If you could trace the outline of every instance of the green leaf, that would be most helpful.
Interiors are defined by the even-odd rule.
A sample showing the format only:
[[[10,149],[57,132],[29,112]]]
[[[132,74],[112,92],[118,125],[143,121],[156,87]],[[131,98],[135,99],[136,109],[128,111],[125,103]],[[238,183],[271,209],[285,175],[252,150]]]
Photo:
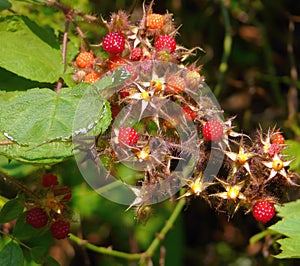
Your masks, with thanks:
[[[300,251],[300,243],[299,238],[295,239],[296,238],[284,238],[286,239],[281,239],[277,241],[281,246],[281,248],[282,252],[279,254],[274,256],[277,258],[280,259],[285,259],[300,258],[299,249]]]
[[[21,146],[17,144],[5,145],[0,145],[0,154],[6,157],[24,163],[37,164],[55,164],[60,162],[74,155],[73,146],[71,142],[60,142],[59,141],[55,142],[45,143],[39,146],[31,147]]]
[[[283,217],[283,219],[273,225],[269,227],[269,229],[288,237],[283,239],[277,240],[277,242],[281,245],[280,249],[283,251],[275,257],[279,258],[300,258],[300,252],[299,254],[300,246],[300,210],[299,212],[300,206],[300,200],[296,200],[298,201],[288,203],[283,206],[277,207],[278,213],[279,211],[279,216]]]
[[[22,213],[23,209],[23,207],[19,199],[17,198],[15,198],[5,203],[3,207],[0,212],[0,224],[2,224],[8,222],[9,222],[15,219]]]
[[[46,257],[47,263],[46,265],[53,266],[60,266],[60,265],[53,257],[49,256]]]
[[[59,45],[53,33],[42,28],[25,16],[9,16],[7,17],[0,18],[0,40],[1,44],[0,49],[0,67],[4,68],[18,75],[31,80],[42,82],[48,82],[52,83],[58,80],[61,73],[63,73],[63,69],[61,53]]]
[[[286,203],[282,206],[276,205],[277,216],[282,217],[286,217],[290,215],[296,214],[300,214],[300,200],[296,200],[298,201],[294,201]]]
[[[35,247],[31,248],[30,252],[31,254],[32,259],[37,263],[38,263],[42,264],[45,260],[45,255],[46,255],[48,251],[46,247],[40,246]]]
[[[40,170],[40,167],[35,166],[30,164],[23,164],[14,160],[8,160],[8,158],[3,156],[0,156],[0,172],[1,172],[9,176],[16,178],[23,178],[34,173]],[[1,137],[0,140],[1,142]]]
[[[32,89],[25,92],[19,92],[16,96],[9,99],[9,101],[3,102],[0,107],[0,127],[3,133],[19,145],[28,146],[35,146],[57,140],[67,140],[71,138],[73,132],[76,132],[83,128],[87,128],[94,123],[96,124],[107,114],[106,109],[105,100],[98,94],[92,94],[93,87],[83,83],[73,88],[63,88],[57,93],[49,89]],[[87,102],[84,104],[80,104],[82,96],[84,96],[84,101],[89,101],[89,109]],[[76,125],[72,122],[77,118]],[[79,109],[79,114],[77,109],[84,107],[82,110]],[[74,117],[77,112],[77,117]]]
[[[299,171],[300,169],[300,142],[293,140],[287,140],[286,139],[285,144],[287,144],[287,148],[283,150],[283,154],[287,154],[288,155],[293,156],[294,161],[290,164],[290,170],[293,171]]]
[[[74,151],[71,140],[81,135],[88,136],[96,136],[105,131],[109,126],[111,122],[111,118],[110,105],[101,95],[111,95],[129,76],[128,72],[121,70],[117,70],[110,76],[102,78],[95,86],[85,83],[81,83],[73,88],[63,88],[57,93],[49,89],[33,89],[23,92],[0,92],[0,128],[2,132],[0,135],[0,154],[7,157],[21,162],[35,164],[53,164],[61,161],[73,155]]]
[[[6,0],[0,0],[0,11],[3,10],[11,8],[12,4],[11,6],[11,3]]]
[[[24,264],[24,258],[22,250],[19,245],[12,241],[11,241],[4,247],[0,253],[0,265],[3,266],[23,266]]]

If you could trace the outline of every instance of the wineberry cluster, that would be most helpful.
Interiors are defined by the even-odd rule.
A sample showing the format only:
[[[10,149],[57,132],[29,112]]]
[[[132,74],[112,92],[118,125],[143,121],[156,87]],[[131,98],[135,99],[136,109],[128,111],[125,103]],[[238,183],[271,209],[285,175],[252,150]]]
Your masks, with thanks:
[[[54,238],[58,239],[62,239],[67,237],[70,231],[69,215],[68,210],[67,203],[71,198],[72,195],[71,190],[68,186],[59,186],[57,176],[50,173],[47,173],[42,176],[41,186],[39,186],[36,195],[42,195],[38,198],[28,198],[26,201],[27,208],[26,217],[26,222],[35,228],[41,228],[47,226],[49,226],[51,234]]]
[[[209,202],[212,207],[219,211],[226,211],[230,217],[241,207],[248,213],[252,210],[254,216],[258,221],[267,222],[275,215],[274,205],[284,201],[284,192],[288,186],[297,186],[298,174],[289,171],[290,162],[282,152],[285,147],[284,138],[278,129],[269,129],[265,134],[260,128],[252,141],[249,136],[234,131],[232,124],[233,118],[223,119],[223,112],[219,107],[207,86],[204,82],[204,78],[196,64],[183,64],[187,57],[191,56],[198,48],[189,50],[177,44],[175,38],[177,31],[171,14],[153,14],[151,3],[144,11],[141,20],[132,22],[124,11],[112,14],[109,21],[104,21],[108,31],[101,44],[104,51],[97,56],[95,51],[81,50],[73,64],[75,66],[74,81],[93,83],[111,74],[115,69],[122,69],[132,76],[108,99],[111,107],[113,123],[106,135],[98,136],[95,148],[96,155],[95,162],[105,159],[104,167],[111,173],[115,172],[118,164],[122,162],[142,172],[143,178],[134,181],[142,187],[138,190],[131,188],[136,197],[130,206],[137,206],[137,220],[145,207],[165,197],[165,195],[172,196],[184,186],[186,190],[180,197],[202,197]],[[112,136],[108,142],[108,135]]]

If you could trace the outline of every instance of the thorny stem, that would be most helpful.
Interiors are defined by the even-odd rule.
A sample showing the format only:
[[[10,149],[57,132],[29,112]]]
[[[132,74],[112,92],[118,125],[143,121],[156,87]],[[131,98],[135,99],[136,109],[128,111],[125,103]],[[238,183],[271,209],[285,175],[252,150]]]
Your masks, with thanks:
[[[180,214],[186,202],[185,198],[181,198],[177,203],[171,215],[161,230],[156,236],[145,252],[137,253],[130,253],[119,251],[114,250],[109,247],[101,247],[91,244],[84,240],[78,237],[73,234],[70,234],[70,239],[76,243],[90,250],[103,254],[120,258],[130,260],[141,260],[141,265],[150,258],[154,255],[155,251],[159,248],[160,244],[163,240],[168,232],[172,229],[176,220]]]
[[[226,6],[225,5],[225,0],[220,1],[222,13],[224,19],[225,29],[225,35],[223,43],[223,53],[220,65],[219,66],[219,72],[218,81],[214,91],[215,96],[218,97],[224,85],[224,82],[225,74],[228,68],[228,63],[229,57],[231,53],[232,44],[231,25],[228,10]]]
[[[83,40],[88,49],[90,49],[90,45],[85,35],[80,28],[77,23],[71,15],[69,18],[72,23],[74,26],[81,39]]]
[[[100,21],[97,16],[88,15],[82,12],[72,9],[69,7],[62,4],[55,0],[46,0],[46,2],[49,6],[53,6],[61,10],[66,14],[70,13],[81,17],[85,20],[90,23],[95,22],[100,22]]]

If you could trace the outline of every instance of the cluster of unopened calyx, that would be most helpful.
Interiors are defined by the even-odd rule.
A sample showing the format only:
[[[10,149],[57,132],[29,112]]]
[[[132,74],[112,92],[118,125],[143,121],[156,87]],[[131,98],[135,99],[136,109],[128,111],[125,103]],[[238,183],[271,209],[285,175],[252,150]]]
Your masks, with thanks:
[[[59,185],[57,177],[51,173],[47,173],[42,176],[41,184],[37,187],[37,191],[33,193],[40,196],[29,198],[26,201],[27,210],[26,213],[26,222],[33,227],[37,229],[39,228],[48,227],[52,236],[57,239],[62,239],[67,237],[70,231],[70,215],[67,204],[71,198],[72,195],[71,190],[68,186],[63,186]]]
[[[171,14],[154,14],[150,5],[144,12],[139,21],[131,21],[128,16],[123,10],[112,14],[109,21],[103,20],[108,32],[103,38],[100,45],[96,45],[90,49],[82,48],[82,51],[77,55],[76,60],[72,63],[75,67],[75,72],[73,77],[76,82],[83,82],[93,83],[100,79],[108,71],[124,66],[130,65],[135,62],[146,60],[160,60],[169,62],[178,63],[190,53],[188,50],[180,46],[176,42],[175,37],[177,33]]]
[[[113,120],[117,117],[122,108],[140,102],[142,107],[138,110],[138,115],[130,114],[131,120],[127,123],[126,119],[118,119],[119,127],[114,129],[113,138],[109,141],[99,138],[97,151],[100,158],[106,160],[105,166],[109,171],[120,161],[132,162],[135,166],[140,163],[144,168],[144,180],[137,180],[142,189],[134,192],[136,197],[131,206],[137,206],[138,217],[152,199],[168,193],[175,187],[185,187],[186,191],[181,197],[195,196],[205,198],[215,210],[226,211],[231,217],[240,207],[247,212],[253,211],[254,218],[265,223],[275,215],[274,204],[284,201],[284,191],[289,186],[297,186],[298,175],[289,170],[290,161],[282,152],[285,147],[284,139],[279,130],[271,129],[265,133],[260,129],[253,140],[244,134],[233,131],[232,119],[222,120],[222,111],[218,108],[205,88],[204,79],[199,73],[200,68],[193,64],[188,66],[183,65],[184,59],[193,53],[176,43],[175,37],[177,32],[171,14],[154,14],[150,5],[144,11],[139,22],[132,22],[123,10],[113,14],[109,20],[104,22],[108,31],[101,43],[103,52],[96,55],[95,51],[81,51],[76,59],[74,77],[76,81],[93,83],[117,68],[124,68],[131,76],[120,90],[108,99],[111,106]],[[177,180],[173,179],[172,172],[180,162],[190,160],[196,152],[195,168],[187,178],[182,178],[178,171]],[[183,115],[176,112],[164,116],[165,98],[177,104]],[[179,131],[192,124],[196,130],[186,140],[182,141]],[[220,167],[212,176],[205,176],[207,167]],[[148,110],[152,110],[152,115],[142,116]],[[120,148],[117,153],[112,147]],[[215,163],[221,159],[221,164]]]

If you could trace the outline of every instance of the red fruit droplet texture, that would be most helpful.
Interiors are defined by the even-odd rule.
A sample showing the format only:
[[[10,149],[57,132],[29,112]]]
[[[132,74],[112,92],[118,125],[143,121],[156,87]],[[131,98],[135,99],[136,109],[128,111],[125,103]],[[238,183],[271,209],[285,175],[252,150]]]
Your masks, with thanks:
[[[272,140],[272,143],[283,144],[284,144],[285,140],[284,136],[282,134],[278,133],[277,132]]]
[[[167,35],[160,35],[155,42],[155,47],[157,51],[162,51],[160,50],[168,49],[172,54],[175,51],[176,47],[176,43],[175,39],[171,36]]]
[[[114,70],[127,64],[127,62],[122,57],[118,56],[111,56],[108,61],[107,66],[109,70]]]
[[[141,48],[137,47],[135,48],[131,51],[130,58],[130,60],[135,61],[141,60],[139,59],[142,57],[143,53]]]
[[[281,152],[281,148],[278,143],[274,142],[276,143],[272,143],[268,149],[268,152],[271,157],[274,157],[276,153],[277,154],[280,154]]]
[[[266,223],[274,217],[275,213],[275,209],[274,204],[266,200],[263,200],[258,202],[254,205],[252,210],[254,218],[258,221],[260,221],[264,223]]]
[[[204,138],[207,140],[217,141],[221,139],[223,135],[223,127],[221,123],[215,120],[210,120],[205,123],[202,129],[202,133]]]
[[[124,128],[120,128],[118,136],[119,143],[127,145],[132,146],[136,144],[139,138],[139,136],[136,130],[130,127],[122,127]]]
[[[59,240],[62,239],[66,238],[70,232],[70,223],[62,220],[58,220],[53,223],[50,228],[51,235],[55,238]]]
[[[50,173],[46,174],[45,173],[42,177],[42,184],[44,187],[48,187],[58,185],[58,181],[57,176],[54,175]]]
[[[166,92],[172,94],[180,93],[184,90],[185,90],[186,85],[185,81],[182,77],[176,76],[170,76],[167,81]]]
[[[185,117],[187,121],[193,121],[197,116],[197,114],[188,106],[184,106],[182,107],[185,115]]]
[[[36,207],[29,210],[26,215],[26,222],[35,228],[40,228],[46,225],[48,221],[48,215],[42,208]]]
[[[125,48],[125,40],[123,36],[120,33],[116,32],[110,32],[112,33],[108,33],[104,38],[102,44],[105,51],[111,54],[115,54],[122,53]]]

